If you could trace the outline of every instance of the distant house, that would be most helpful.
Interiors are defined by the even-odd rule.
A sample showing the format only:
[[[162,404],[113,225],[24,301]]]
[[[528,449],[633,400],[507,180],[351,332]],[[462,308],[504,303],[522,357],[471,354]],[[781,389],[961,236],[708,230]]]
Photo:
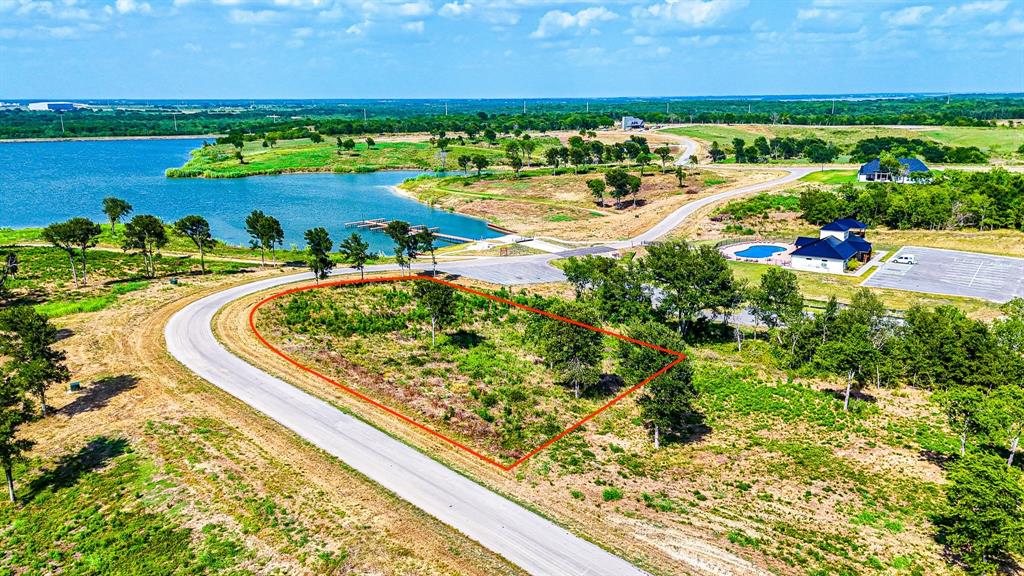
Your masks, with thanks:
[[[861,166],[857,178],[859,182],[886,182],[909,183],[915,182],[912,176],[915,173],[925,173],[930,170],[922,161],[916,158],[899,158],[898,160],[902,166],[902,170],[901,174],[895,176],[881,169],[880,162],[877,158]]]
[[[33,102],[28,105],[28,109],[32,111],[52,111],[57,112],[72,111],[81,108],[87,108],[87,105],[71,102]]]
[[[796,270],[842,274],[846,270],[851,259],[856,259],[863,262],[869,260],[873,251],[872,246],[864,237],[867,227],[864,223],[848,218],[834,221],[822,227],[819,232],[819,237],[798,237],[794,243],[797,248],[790,254],[790,266]]]
[[[642,119],[630,116],[623,116],[621,120],[621,127],[623,130],[632,129],[639,129],[644,127],[644,122]]]

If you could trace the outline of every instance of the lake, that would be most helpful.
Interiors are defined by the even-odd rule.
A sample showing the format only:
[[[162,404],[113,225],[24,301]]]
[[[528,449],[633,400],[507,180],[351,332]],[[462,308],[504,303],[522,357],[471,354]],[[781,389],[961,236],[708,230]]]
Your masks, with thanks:
[[[244,229],[244,217],[255,208],[279,219],[285,232],[285,247],[304,245],[303,232],[320,225],[328,229],[336,243],[352,232],[342,226],[346,222],[374,218],[400,219],[439,228],[444,233],[476,239],[497,236],[483,221],[436,209],[395,193],[389,188],[421,173],[412,170],[355,174],[296,174],[228,179],[165,179],[164,169],[182,165],[203,140],[128,140],[103,141],[0,143],[0,227],[39,227],[78,215],[105,222],[100,203],[105,196],[122,197],[134,206],[134,214],[153,214],[169,222],[189,214],[200,214],[210,222],[214,237],[231,244],[248,245],[249,238]],[[392,242],[381,232],[360,232],[374,251],[390,251]]]

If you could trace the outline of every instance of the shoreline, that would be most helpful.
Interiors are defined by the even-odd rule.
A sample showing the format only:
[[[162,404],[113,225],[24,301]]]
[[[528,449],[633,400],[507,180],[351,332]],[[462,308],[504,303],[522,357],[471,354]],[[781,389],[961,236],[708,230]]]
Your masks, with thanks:
[[[0,144],[26,143],[41,142],[77,142],[100,141],[130,141],[153,140],[181,140],[204,139],[213,139],[223,136],[218,134],[200,134],[198,135],[165,135],[143,136],[104,136],[86,137],[30,138],[0,139]]]

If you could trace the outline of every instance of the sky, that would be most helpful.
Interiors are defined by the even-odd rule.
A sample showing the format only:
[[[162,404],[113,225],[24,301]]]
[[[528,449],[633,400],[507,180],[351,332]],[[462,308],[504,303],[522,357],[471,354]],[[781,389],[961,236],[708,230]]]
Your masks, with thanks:
[[[1024,92],[1024,0],[625,0],[604,2],[527,0],[0,0],[0,99],[383,98],[523,98],[928,92]]]

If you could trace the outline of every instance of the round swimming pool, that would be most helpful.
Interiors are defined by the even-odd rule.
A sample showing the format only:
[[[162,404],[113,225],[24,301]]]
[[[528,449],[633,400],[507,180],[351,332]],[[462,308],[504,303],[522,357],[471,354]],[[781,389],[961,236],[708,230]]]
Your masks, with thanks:
[[[751,259],[768,258],[780,252],[786,251],[784,247],[773,245],[764,245],[759,244],[755,245],[752,245],[741,251],[736,252],[735,256],[743,258],[753,258]]]

